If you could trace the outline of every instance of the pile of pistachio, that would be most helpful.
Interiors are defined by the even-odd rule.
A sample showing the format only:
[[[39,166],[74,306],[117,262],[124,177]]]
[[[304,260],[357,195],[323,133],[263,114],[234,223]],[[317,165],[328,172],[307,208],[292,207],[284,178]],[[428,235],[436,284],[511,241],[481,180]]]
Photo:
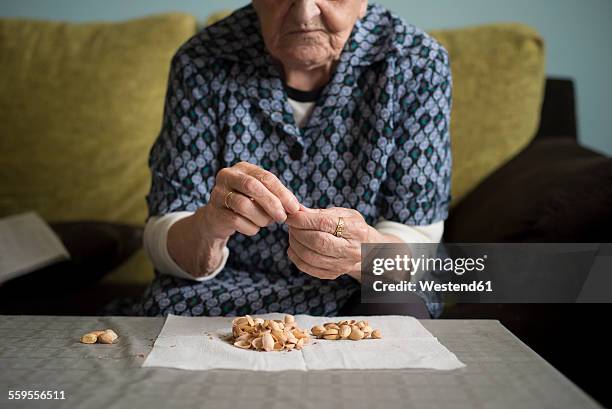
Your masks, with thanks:
[[[292,315],[285,315],[284,320],[265,320],[261,318],[256,318],[246,315],[247,316],[235,318],[232,322],[233,345],[239,348],[270,352],[275,351],[290,350],[294,349],[299,350],[309,341],[310,337],[306,331],[298,327]]]
[[[371,328],[368,321],[343,320],[338,322],[329,322],[319,326],[316,326],[311,329],[311,333],[316,337],[328,340],[335,340],[348,339],[357,341],[368,338],[380,339],[382,336],[380,330]]]
[[[283,320],[265,320],[261,318],[255,318],[248,315],[233,319],[232,326],[233,345],[239,348],[258,351],[267,351],[300,350],[310,339],[308,332],[300,328],[292,315],[285,315]],[[377,339],[382,338],[380,330],[371,328],[368,321],[344,320],[337,322],[330,322],[315,326],[311,330],[312,335],[320,339],[331,340],[339,340],[348,339],[357,341],[368,338]]]

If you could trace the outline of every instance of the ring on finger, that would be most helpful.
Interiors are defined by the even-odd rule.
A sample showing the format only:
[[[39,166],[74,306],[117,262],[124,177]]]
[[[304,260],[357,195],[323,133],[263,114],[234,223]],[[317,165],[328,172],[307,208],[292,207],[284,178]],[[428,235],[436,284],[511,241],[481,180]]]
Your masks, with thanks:
[[[235,193],[236,192],[229,190],[225,195],[224,199],[224,203],[225,207],[229,210],[233,210],[229,204],[229,199],[231,195]]]
[[[339,216],[338,221],[334,234],[335,236],[340,238],[342,237],[345,225],[344,219],[341,216],[340,218]]]

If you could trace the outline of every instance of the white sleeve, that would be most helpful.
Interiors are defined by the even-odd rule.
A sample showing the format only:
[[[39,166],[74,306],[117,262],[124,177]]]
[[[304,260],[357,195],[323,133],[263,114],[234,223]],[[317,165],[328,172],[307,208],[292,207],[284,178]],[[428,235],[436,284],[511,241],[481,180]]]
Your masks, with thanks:
[[[444,227],[444,221],[437,222],[430,225],[420,226],[416,226],[406,225],[401,223],[389,221],[381,218],[375,226],[376,230],[384,234],[391,234],[396,236],[406,243],[410,244],[431,243],[440,243],[443,235]],[[438,245],[435,246],[427,246],[425,251],[428,257],[436,257]],[[411,276],[411,281],[416,282],[420,281],[425,273],[422,270],[420,274],[415,274]],[[420,245],[418,251],[424,251]]]
[[[186,279],[198,281],[207,281],[212,279],[222,271],[226,264],[229,254],[229,250],[227,246],[223,249],[223,258],[219,267],[211,273],[202,277],[195,277],[181,268],[169,254],[167,246],[167,236],[171,226],[178,221],[194,214],[193,212],[173,212],[162,216],[150,217],[146,224],[144,234],[144,248],[149,258],[155,267],[160,273]]]
[[[441,241],[444,230],[444,220],[430,225],[420,226],[413,226],[386,220],[382,217],[374,227],[378,232],[385,234],[391,234],[396,236],[406,243],[438,243]]]

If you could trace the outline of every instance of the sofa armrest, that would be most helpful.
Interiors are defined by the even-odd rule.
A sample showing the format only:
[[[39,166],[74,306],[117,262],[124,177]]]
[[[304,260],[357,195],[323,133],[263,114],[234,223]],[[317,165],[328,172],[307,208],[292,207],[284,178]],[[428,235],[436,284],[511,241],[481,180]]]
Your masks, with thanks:
[[[450,242],[612,242],[612,159],[580,146],[573,140],[566,138],[550,138],[534,142],[516,157],[492,174],[453,209],[445,226],[445,240]]]
[[[62,261],[9,281],[0,286],[0,314],[84,314],[88,312],[83,310],[71,300],[79,294],[90,294],[103,277],[123,264],[142,248],[143,226],[138,226],[99,222],[65,222],[61,223],[52,223],[51,227],[60,238],[71,256],[70,260]]]
[[[535,139],[556,138],[564,138],[568,137],[577,140],[577,121],[574,82],[570,79],[548,78],[546,82],[545,93],[541,114],[541,118],[540,127]]]

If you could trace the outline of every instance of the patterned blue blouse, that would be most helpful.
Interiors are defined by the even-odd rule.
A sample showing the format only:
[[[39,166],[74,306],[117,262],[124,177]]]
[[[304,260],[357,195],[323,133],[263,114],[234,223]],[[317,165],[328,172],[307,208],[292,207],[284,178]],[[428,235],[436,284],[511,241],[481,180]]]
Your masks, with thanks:
[[[321,208],[333,206],[352,208],[360,211],[368,224],[375,225],[380,218],[412,225],[426,225],[446,219],[450,200],[451,153],[449,132],[452,81],[447,52],[436,40],[378,5],[370,5],[366,16],[355,25],[332,79],[321,92],[311,116],[303,128],[298,128],[279,72],[265,48],[256,13],[250,4],[222,21],[199,32],[180,48],[172,60],[162,130],[150,153],[152,184],[147,200],[150,216],[185,210],[194,212],[209,201],[217,171],[241,161],[248,161],[274,173],[306,207]],[[156,273],[156,277],[144,295],[139,308],[143,315],[235,315],[279,312],[334,316],[359,287],[357,281],[345,275],[333,280],[321,280],[299,271],[287,257],[288,235],[286,224],[274,224],[251,238],[238,233],[229,239],[230,258],[224,269],[214,280],[195,282]]]

